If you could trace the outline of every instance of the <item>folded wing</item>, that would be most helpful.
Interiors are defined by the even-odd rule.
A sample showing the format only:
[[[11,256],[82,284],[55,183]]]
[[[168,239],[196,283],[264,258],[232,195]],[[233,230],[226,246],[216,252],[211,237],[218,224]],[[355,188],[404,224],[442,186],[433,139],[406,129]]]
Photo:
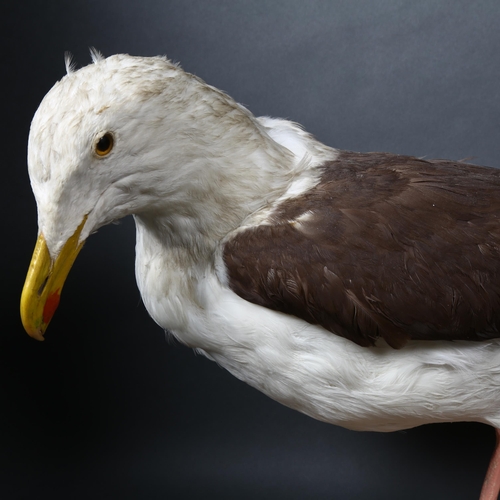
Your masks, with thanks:
[[[248,301],[301,318],[364,346],[373,345],[379,337],[395,348],[403,346],[409,339],[484,340],[500,336],[500,170],[440,160],[427,161],[411,157],[376,153],[365,154],[342,152],[337,159],[323,166],[320,182],[308,192],[280,203],[266,222],[234,233],[225,243],[224,256],[230,286],[234,292]]]

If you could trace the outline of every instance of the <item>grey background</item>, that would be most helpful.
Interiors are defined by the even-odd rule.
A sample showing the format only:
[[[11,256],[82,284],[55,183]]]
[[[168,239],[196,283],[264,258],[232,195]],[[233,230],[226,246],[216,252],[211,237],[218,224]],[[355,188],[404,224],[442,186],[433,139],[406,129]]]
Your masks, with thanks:
[[[357,433],[320,423],[273,402],[183,346],[168,344],[141,304],[134,277],[134,233],[132,220],[104,229],[90,238],[70,275],[61,304],[44,343],[37,343],[24,334],[18,316],[19,296],[36,237],[36,211],[26,171],[26,147],[30,120],[44,94],[64,74],[63,51],[72,51],[79,66],[89,63],[88,46],[95,46],[106,55],[123,52],[139,55],[165,54],[211,84],[223,89],[255,113],[293,119],[331,146],[360,151],[389,151],[426,157],[471,158],[476,164],[499,165],[500,100],[499,1],[236,1],[3,1],[0,8],[2,89],[0,212],[1,242],[0,424],[0,498],[160,498],[421,499],[441,498],[468,499],[477,497],[493,444],[493,430],[480,424],[433,425],[391,434]]]

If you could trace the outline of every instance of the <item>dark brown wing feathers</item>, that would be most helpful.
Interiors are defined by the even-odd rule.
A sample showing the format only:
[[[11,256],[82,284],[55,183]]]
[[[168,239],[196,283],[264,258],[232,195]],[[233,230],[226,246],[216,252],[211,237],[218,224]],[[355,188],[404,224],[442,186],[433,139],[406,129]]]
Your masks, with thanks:
[[[373,345],[380,336],[394,347],[401,347],[410,339],[483,340],[500,336],[500,170],[440,160],[426,161],[411,157],[374,153],[365,154],[342,152],[337,159],[324,166],[321,182],[306,194],[281,204],[273,213],[271,223],[236,233],[225,245],[224,256],[231,288],[244,299],[271,309],[294,315],[314,324],[318,324],[363,346]]]

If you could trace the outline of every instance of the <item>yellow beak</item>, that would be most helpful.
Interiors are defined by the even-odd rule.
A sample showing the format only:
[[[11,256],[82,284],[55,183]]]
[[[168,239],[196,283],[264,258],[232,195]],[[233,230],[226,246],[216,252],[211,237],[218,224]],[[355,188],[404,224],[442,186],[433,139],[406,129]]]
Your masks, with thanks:
[[[55,261],[50,256],[43,234],[39,235],[35,248],[21,296],[21,303],[20,307],[22,323],[27,333],[32,337],[38,340],[44,340],[43,335],[58,306],[61,292],[67,276],[79,252],[83,246],[83,241],[79,243],[79,237],[87,219],[86,215],[75,232],[67,241]]]

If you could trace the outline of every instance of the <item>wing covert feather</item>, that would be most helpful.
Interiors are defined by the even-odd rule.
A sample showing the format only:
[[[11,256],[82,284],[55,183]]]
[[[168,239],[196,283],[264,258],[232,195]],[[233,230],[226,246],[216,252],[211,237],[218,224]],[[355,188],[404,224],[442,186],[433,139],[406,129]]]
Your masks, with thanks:
[[[342,152],[336,160],[324,165],[321,180],[317,186],[299,197],[287,200],[275,208],[268,223],[236,232],[225,244],[224,256],[231,288],[246,300],[320,325],[363,346],[373,345],[380,337],[397,349],[411,339],[482,340],[500,337],[500,170],[441,160],[426,161],[411,157],[374,153],[367,154]]]

